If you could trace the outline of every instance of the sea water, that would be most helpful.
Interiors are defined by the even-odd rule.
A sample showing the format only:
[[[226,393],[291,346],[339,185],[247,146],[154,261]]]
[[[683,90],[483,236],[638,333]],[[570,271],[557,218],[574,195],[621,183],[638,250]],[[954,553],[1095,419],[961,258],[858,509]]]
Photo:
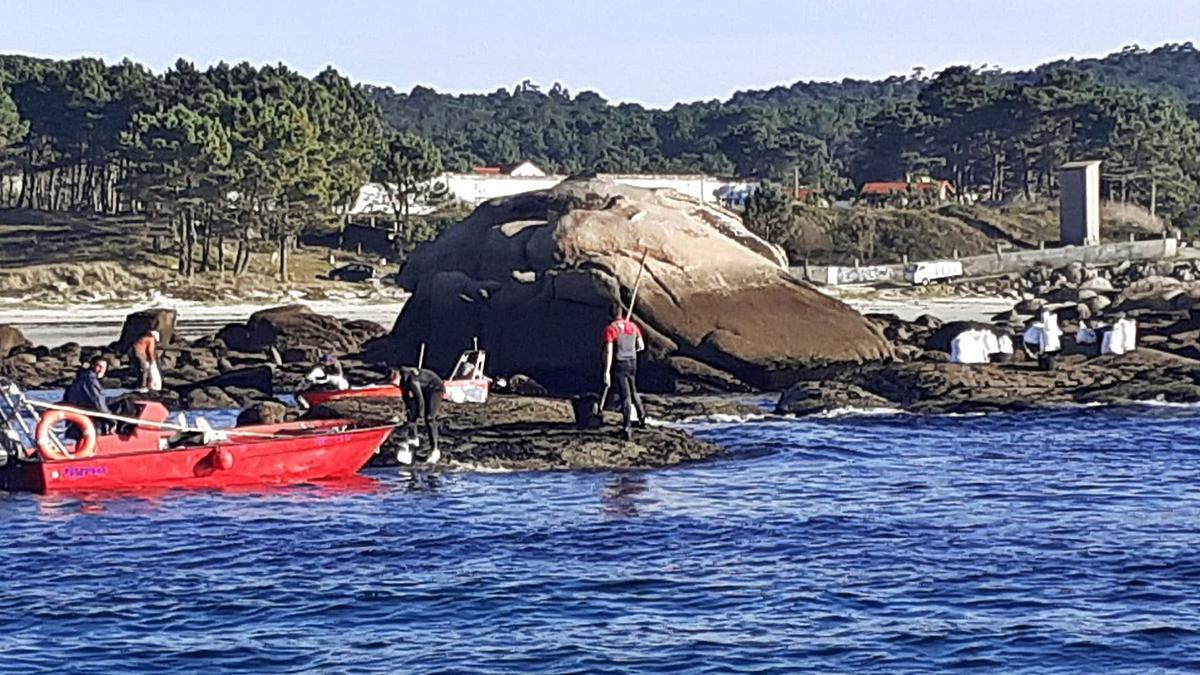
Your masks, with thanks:
[[[1155,672],[1200,669],[1200,409],[1144,406],[975,416],[846,415],[815,419],[698,420],[691,427],[730,452],[709,462],[646,472],[509,473],[366,471],[360,479],[313,486],[228,492],[178,492],[111,498],[0,495],[0,671],[124,673],[269,672],[540,672],[913,671],[975,669],[1011,672]]]

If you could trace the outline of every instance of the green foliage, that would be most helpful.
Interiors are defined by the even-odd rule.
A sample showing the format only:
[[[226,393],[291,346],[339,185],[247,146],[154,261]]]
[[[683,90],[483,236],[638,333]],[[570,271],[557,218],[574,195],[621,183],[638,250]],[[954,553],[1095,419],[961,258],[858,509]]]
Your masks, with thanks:
[[[197,227],[204,233],[202,271],[209,265],[210,238],[236,236],[241,242],[236,267],[245,269],[251,232],[274,239],[280,247],[280,276],[287,277],[286,255],[295,237],[307,227],[334,221],[369,178],[383,130],[377,107],[345,78],[330,68],[310,80],[283,66],[218,65],[203,71],[183,59],[159,77],[128,60],[108,67],[96,58],[57,62],[6,56],[0,59],[0,82],[9,82],[13,101],[0,94],[0,141],[14,142],[16,168],[22,173],[21,190],[13,204],[29,208],[82,210],[109,213],[143,210],[172,216],[180,248],[180,271],[190,273]],[[23,122],[12,125],[11,106]]]
[[[412,134],[392,133],[380,144],[372,176],[374,180],[383,186],[395,208],[397,221],[403,223],[407,229],[410,223],[409,213],[412,201],[428,196],[432,179],[442,171],[441,155],[437,148],[427,139]]]
[[[52,60],[0,55],[0,145],[6,173],[20,172],[19,188],[0,195],[9,206],[107,213],[154,210],[189,222],[178,226],[182,242],[198,226],[207,245],[209,237],[272,238],[283,257],[298,232],[333,221],[371,177],[395,187],[398,205],[408,206],[442,166],[455,171],[528,159],[549,170],[569,173],[602,172],[710,173],[759,178],[790,186],[796,181],[830,196],[847,196],[863,181],[901,179],[908,173],[933,175],[988,201],[1054,195],[1056,173],[1063,160],[1089,158],[1105,159],[1105,187],[1112,199],[1150,205],[1181,226],[1200,216],[1200,53],[1188,43],[1145,51],[1135,47],[1103,58],[1052,64],[1016,74],[952,66],[930,78],[921,73],[878,81],[842,80],[736,93],[726,101],[699,101],[657,111],[634,104],[612,104],[594,92],[571,93],[557,83],[546,90],[531,82],[485,94],[445,95],[421,86],[406,94],[352,83],[331,68],[309,79],[284,66],[218,65],[202,70],[183,59],[159,76],[128,60],[109,65],[97,59]],[[798,226],[787,227],[775,193],[765,192],[751,204],[753,227],[794,242]]]
[[[793,227],[793,202],[779,188],[767,182],[758,188],[746,201],[743,219],[745,226],[759,236],[771,242],[782,242],[790,237]]]

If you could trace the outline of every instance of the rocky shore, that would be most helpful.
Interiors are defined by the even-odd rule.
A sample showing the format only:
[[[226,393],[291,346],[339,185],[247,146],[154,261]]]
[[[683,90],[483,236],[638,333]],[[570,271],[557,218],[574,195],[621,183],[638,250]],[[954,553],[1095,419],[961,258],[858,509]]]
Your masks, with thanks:
[[[694,414],[748,414],[764,412],[727,398],[707,397],[688,400],[681,405],[659,401],[648,402],[648,411],[656,422],[636,432],[631,442],[619,436],[619,414],[607,412],[604,426],[597,429],[577,429],[569,401],[546,397],[499,395],[481,405],[447,403],[443,410],[441,429],[441,450],[451,467],[492,470],[603,470],[663,467],[710,458],[724,452],[719,446],[703,441],[682,430],[662,424],[659,420],[677,420]],[[346,399],[318,407],[308,414],[318,417],[347,417],[370,423],[383,424],[396,422],[403,414],[394,400],[365,399]],[[396,433],[385,444],[374,463],[382,465],[395,465],[395,452],[401,448],[402,433]],[[415,452],[420,459],[428,449],[423,446]]]
[[[136,385],[127,355],[130,343],[150,329],[159,331],[162,337],[164,390],[153,396],[174,409],[242,409],[238,424],[269,423],[308,416],[349,417],[363,424],[389,424],[403,422],[403,407],[395,399],[352,399],[306,411],[286,404],[279,397],[304,388],[303,377],[322,353],[338,354],[351,382],[363,384],[382,380],[388,366],[386,362],[366,360],[370,344],[388,334],[382,326],[364,321],[344,321],[295,305],[262,310],[243,324],[231,324],[210,335],[187,341],[175,334],[175,311],[151,310],[130,314],[116,343],[100,346],[65,345],[54,350],[30,344],[16,329],[0,326],[0,376],[15,380],[28,389],[62,388],[69,384],[80,366],[95,355],[104,356],[113,366],[103,383],[108,389],[130,388]],[[668,466],[713,457],[723,450],[668,424],[696,416],[762,414],[762,409],[742,403],[733,396],[703,396],[647,397],[648,411],[656,423],[637,433],[631,443],[618,436],[619,418],[615,412],[606,412],[605,425],[598,429],[577,429],[569,399],[547,397],[543,388],[529,378],[517,374],[485,404],[445,404],[441,416],[443,466],[489,470],[632,469]],[[393,435],[373,463],[394,464],[401,434]]]
[[[896,359],[867,364],[825,367],[806,373],[780,397],[777,413],[808,414],[842,408],[897,408],[920,413],[1012,410],[1078,404],[1125,404],[1149,401],[1200,403],[1200,261],[1166,261],[1154,264],[1124,264],[1106,269],[1077,264],[1060,269],[1035,268],[1027,273],[988,281],[990,293],[1010,293],[1015,306],[985,322],[944,322],[927,315],[908,322],[890,314],[867,315],[895,345]],[[1053,370],[1041,371],[1018,351],[1014,363],[967,365],[949,363],[950,341],[957,333],[972,328],[984,328],[1012,336],[1018,345],[1027,321],[1047,308],[1057,313],[1064,331],[1062,354]],[[1126,354],[1098,356],[1098,346],[1076,344],[1075,337],[1082,320],[1095,329],[1109,326],[1120,317],[1135,319],[1138,325],[1138,350]]]

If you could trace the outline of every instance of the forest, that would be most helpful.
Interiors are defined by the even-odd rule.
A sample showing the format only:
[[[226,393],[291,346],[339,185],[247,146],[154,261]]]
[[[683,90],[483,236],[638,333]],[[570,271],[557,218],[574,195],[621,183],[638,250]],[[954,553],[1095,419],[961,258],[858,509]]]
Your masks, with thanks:
[[[180,274],[214,271],[244,273],[255,242],[270,241],[277,245],[280,279],[287,282],[289,254],[302,232],[336,222],[366,181],[381,180],[398,192],[410,192],[441,171],[440,157],[429,141],[387,131],[375,106],[354,84],[331,68],[309,79],[284,66],[217,65],[202,71],[183,59],[160,75],[127,60],[109,66],[96,59],[57,61],[17,57],[0,57],[0,189],[0,205],[36,210],[101,214],[139,213],[173,225]],[[237,244],[233,259],[226,261],[226,240]]]
[[[929,75],[922,70],[878,81],[800,82],[787,87],[734,93],[728,100],[682,103],[662,111],[628,103],[612,104],[593,91],[572,93],[558,83],[546,90],[531,81],[487,94],[449,95],[418,86],[407,94],[366,86],[390,126],[432,139],[452,170],[529,159],[550,170],[565,172],[699,172],[779,181],[788,186],[795,180],[833,196],[844,196],[866,181],[902,179],[908,173],[948,179],[992,202],[1052,194],[1054,170],[1063,160],[1084,158],[1105,160],[1105,186],[1111,198],[1150,206],[1182,226],[1200,222],[1194,207],[1200,170],[1196,165],[1200,109],[1200,52],[1189,43],[1144,50],[1132,46],[1102,59],[1054,62],[1025,73],[957,66]]]
[[[254,241],[270,241],[279,248],[280,276],[287,277],[287,254],[300,233],[335,222],[365,181],[383,181],[404,206],[443,168],[453,170],[531,159],[545,169],[567,173],[700,172],[806,185],[816,195],[846,196],[865,181],[902,179],[908,173],[944,178],[986,204],[1054,196],[1056,168],[1067,159],[1103,159],[1107,197],[1146,206],[1183,228],[1200,226],[1200,53],[1189,42],[1145,50],[1133,46],[1105,57],[1052,63],[1024,73],[960,66],[873,81],[808,82],[734,94],[727,99],[681,103],[665,110],[609,101],[591,90],[573,93],[557,82],[548,88],[528,81],[487,94],[444,94],[420,85],[407,93],[355,83],[331,68],[309,78],[282,65],[218,64],[202,70],[184,59],[160,74],[128,60],[109,65],[97,59],[52,60],[0,55],[0,206],[97,214],[141,213],[172,224],[178,244],[180,274],[244,269]],[[405,208],[394,214],[401,230],[411,225]],[[225,260],[226,240],[237,245],[232,261]]]

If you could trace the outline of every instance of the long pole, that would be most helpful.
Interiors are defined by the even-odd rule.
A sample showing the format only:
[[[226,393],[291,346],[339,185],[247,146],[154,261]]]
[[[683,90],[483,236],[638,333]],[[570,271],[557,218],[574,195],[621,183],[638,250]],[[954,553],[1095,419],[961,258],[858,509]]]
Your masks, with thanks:
[[[642,278],[645,269],[648,252],[644,250],[643,254],[633,288],[629,305],[627,307],[625,318],[627,321],[631,318]]]

